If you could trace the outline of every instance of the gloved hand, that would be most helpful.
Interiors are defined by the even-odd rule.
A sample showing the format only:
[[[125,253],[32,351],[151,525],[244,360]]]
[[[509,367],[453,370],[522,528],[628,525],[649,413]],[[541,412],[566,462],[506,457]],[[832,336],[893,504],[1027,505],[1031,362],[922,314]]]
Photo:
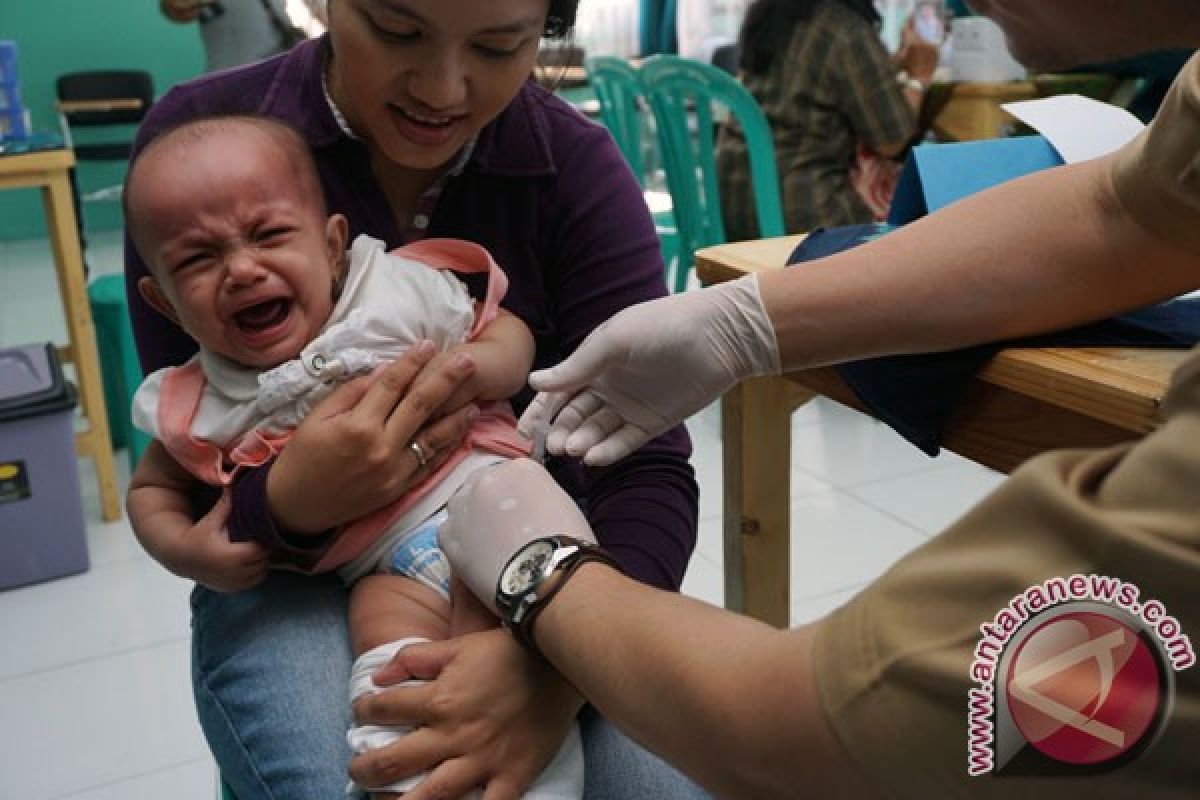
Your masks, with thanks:
[[[569,358],[553,368],[532,373],[529,384],[540,392],[521,417],[519,429],[527,435],[548,424],[547,449],[552,453],[582,456],[585,464],[598,467],[612,463],[696,413],[740,381],[756,375],[776,374],[781,370],[778,345],[759,292],[757,276],[749,275],[737,280],[636,305],[622,310],[592,332]]]
[[[439,542],[451,565],[454,574],[496,615],[495,593],[501,571],[521,547],[535,539],[556,534],[566,534],[587,542],[596,542],[595,536],[573,499],[564,492],[540,464],[529,459],[515,459],[475,472],[452,497],[447,505],[448,517],[439,530]]]

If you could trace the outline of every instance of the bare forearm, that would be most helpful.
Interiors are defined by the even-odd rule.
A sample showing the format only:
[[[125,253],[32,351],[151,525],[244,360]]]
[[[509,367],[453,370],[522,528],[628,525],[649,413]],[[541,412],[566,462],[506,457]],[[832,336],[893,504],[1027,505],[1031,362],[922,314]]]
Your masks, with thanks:
[[[524,388],[534,355],[534,340],[523,320],[502,309],[499,314],[480,334],[475,340],[462,345],[462,349],[469,353],[477,367],[474,378],[464,389],[471,396],[462,396],[460,405],[475,399],[487,401],[506,400]],[[453,409],[460,398],[456,395],[446,407]]]
[[[188,493],[190,477],[183,473],[159,442],[154,440],[147,449],[131,480],[127,496],[127,509],[133,531],[145,550],[154,558],[168,568],[172,569],[172,544],[193,525],[193,511]]]
[[[599,565],[585,565],[566,585],[538,620],[534,634],[545,655],[610,721],[719,796],[794,798],[802,788],[812,796],[863,796],[863,789],[829,729],[816,697],[809,656],[811,630],[782,631],[678,595],[643,586]]]
[[[1107,160],[1098,160],[1031,175],[974,196],[864,246],[812,264],[761,275],[760,288],[779,343],[784,369],[794,369],[882,354],[944,350],[1071,326],[1156,302],[1200,285],[1200,265],[1195,257],[1152,238],[1123,213],[1112,190]]]

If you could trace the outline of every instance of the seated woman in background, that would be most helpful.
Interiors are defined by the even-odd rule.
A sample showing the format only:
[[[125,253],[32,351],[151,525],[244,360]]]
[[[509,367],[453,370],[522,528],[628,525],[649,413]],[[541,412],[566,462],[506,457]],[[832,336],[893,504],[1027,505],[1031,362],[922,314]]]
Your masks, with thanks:
[[[786,227],[789,232],[805,232],[815,228],[869,222],[884,216],[887,199],[870,190],[872,167],[870,156],[860,157],[860,150],[889,159],[902,155],[917,132],[917,111],[937,64],[938,50],[906,29],[903,43],[893,60],[885,50],[878,33],[880,18],[871,0],[757,0],[749,9],[739,36],[741,79],[764,111],[772,130]],[[719,186],[727,238],[732,241],[759,237],[744,135],[732,118],[722,129],[718,147]],[[856,181],[865,188],[862,194],[855,186]]]

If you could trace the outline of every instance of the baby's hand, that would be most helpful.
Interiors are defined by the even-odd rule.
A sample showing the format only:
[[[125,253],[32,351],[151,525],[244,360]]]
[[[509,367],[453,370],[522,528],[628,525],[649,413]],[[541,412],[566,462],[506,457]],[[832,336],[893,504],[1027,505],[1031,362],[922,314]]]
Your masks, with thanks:
[[[268,551],[257,542],[230,542],[226,528],[226,523],[230,510],[229,496],[225,493],[210,511],[177,538],[170,569],[175,573],[194,580],[218,592],[234,592],[249,589],[261,582],[266,576],[268,568]]]

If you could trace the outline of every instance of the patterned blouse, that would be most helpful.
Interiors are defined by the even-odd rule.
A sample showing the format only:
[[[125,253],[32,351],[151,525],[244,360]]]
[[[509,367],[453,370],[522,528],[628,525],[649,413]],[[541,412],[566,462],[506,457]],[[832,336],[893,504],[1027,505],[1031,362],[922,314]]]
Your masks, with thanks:
[[[773,133],[786,228],[789,233],[805,232],[818,227],[870,222],[873,216],[851,186],[849,175],[859,143],[872,150],[907,142],[914,134],[917,121],[897,82],[895,69],[872,23],[835,0],[825,0],[795,30],[785,56],[777,60],[767,75],[742,75],[743,82],[764,111]],[[719,184],[728,241],[759,238],[744,137],[732,118],[722,129],[718,147]]]

